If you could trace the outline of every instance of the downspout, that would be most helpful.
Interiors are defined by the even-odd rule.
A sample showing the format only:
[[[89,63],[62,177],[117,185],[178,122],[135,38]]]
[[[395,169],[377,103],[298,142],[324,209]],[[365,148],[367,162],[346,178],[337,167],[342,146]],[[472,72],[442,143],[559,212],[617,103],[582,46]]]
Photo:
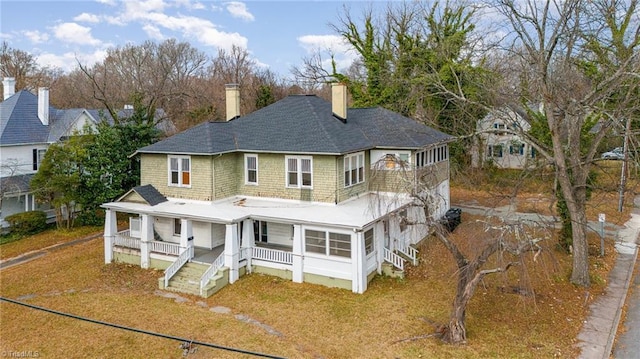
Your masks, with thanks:
[[[338,202],[339,178],[339,156],[336,156],[336,176],[334,196],[334,204],[336,204],[336,206]]]

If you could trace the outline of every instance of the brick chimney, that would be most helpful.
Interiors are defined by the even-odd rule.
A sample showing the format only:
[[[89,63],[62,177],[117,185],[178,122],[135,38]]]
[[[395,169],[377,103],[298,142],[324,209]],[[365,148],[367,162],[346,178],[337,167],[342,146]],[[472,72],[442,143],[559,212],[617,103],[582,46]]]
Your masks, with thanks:
[[[347,88],[345,84],[341,83],[332,83],[332,110],[333,114],[341,120],[346,122],[347,116]]]
[[[238,84],[225,84],[226,98],[226,121],[234,120],[233,119],[240,116],[240,90]]]
[[[6,77],[4,78],[3,79],[3,87],[4,95],[3,100],[5,100],[15,94],[15,88],[16,82],[15,78],[11,77]]]
[[[44,126],[49,126],[49,89],[45,87],[40,87],[38,90],[38,117]]]

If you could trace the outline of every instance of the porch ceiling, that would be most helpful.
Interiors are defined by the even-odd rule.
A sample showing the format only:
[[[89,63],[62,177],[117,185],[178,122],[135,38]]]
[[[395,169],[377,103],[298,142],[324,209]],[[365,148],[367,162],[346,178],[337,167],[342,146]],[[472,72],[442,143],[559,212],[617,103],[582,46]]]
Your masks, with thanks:
[[[410,198],[406,196],[399,197],[398,194],[390,194],[370,193],[351,200],[336,204],[296,201],[240,196],[236,196],[213,202],[199,201],[169,198],[168,201],[152,206],[146,204],[129,202],[114,202],[103,204],[102,207],[121,212],[146,214],[163,217],[184,218],[217,223],[234,223],[247,218],[277,222],[328,225],[360,229],[393,211],[410,203]]]

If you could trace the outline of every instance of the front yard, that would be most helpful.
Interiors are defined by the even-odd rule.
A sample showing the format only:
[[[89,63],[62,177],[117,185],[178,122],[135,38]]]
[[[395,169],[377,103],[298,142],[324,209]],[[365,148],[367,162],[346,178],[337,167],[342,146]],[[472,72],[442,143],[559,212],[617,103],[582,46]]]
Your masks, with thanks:
[[[575,287],[567,282],[572,259],[550,250],[535,260],[527,260],[527,279],[537,296],[525,296],[513,289],[525,286],[515,275],[519,268],[507,275],[488,277],[470,304],[467,315],[468,344],[460,347],[449,346],[432,337],[415,340],[406,339],[434,332],[434,327],[447,321],[455,287],[454,264],[445,248],[433,239],[426,239],[420,246],[420,265],[408,271],[406,280],[376,277],[365,294],[307,284],[299,284],[269,276],[247,275],[206,300],[186,295],[172,296],[157,290],[157,279],[163,273],[120,264],[104,265],[102,240],[95,240],[58,250],[38,259],[0,271],[0,295],[44,307],[98,320],[210,343],[289,358],[461,358],[511,357],[528,358],[576,357],[574,344],[589,303],[604,289],[606,275],[616,257],[611,241],[607,241],[607,256],[591,258],[594,286],[587,290]],[[0,305],[0,352],[36,351],[40,357],[88,357],[173,358],[183,356],[178,342],[81,321],[30,309],[2,301]],[[195,358],[236,358],[249,356],[200,346],[196,352],[187,356]],[[454,235],[460,241],[473,238],[479,229],[473,220],[463,213],[463,222]]]

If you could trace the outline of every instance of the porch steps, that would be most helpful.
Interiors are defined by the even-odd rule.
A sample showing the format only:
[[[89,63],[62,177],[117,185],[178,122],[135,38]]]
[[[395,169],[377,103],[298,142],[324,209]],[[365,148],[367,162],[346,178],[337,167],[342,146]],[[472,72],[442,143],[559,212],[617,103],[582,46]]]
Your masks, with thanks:
[[[165,290],[173,291],[195,295],[200,295],[200,278],[208,268],[208,266],[204,264],[188,262],[169,280],[168,286]]]

